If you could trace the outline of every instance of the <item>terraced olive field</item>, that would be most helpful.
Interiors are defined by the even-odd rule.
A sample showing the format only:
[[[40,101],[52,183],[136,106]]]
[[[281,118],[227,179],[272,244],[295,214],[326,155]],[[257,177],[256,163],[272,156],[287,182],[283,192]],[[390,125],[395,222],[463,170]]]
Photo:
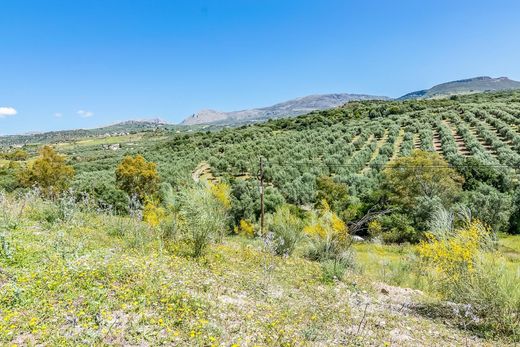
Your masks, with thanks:
[[[520,94],[511,92],[504,93],[469,95],[455,99],[394,102],[367,101],[351,103],[341,108],[318,112],[296,118],[273,121],[261,124],[208,132],[159,133],[149,132],[137,138],[111,138],[110,143],[121,144],[121,149],[111,150],[102,147],[100,139],[94,145],[82,140],[76,145],[63,146],[59,149],[68,155],[81,177],[97,171],[101,174],[113,172],[116,163],[125,154],[142,153],[150,160],[158,163],[161,176],[172,185],[185,184],[201,163],[208,163],[207,172],[217,177],[241,176],[251,180],[256,180],[260,156],[266,159],[266,179],[288,202],[302,205],[312,203],[315,177],[329,175],[348,184],[355,196],[375,184],[381,171],[390,166],[393,159],[409,155],[415,149],[439,153],[452,167],[465,166],[464,158],[471,157],[483,165],[514,177],[520,165]]]

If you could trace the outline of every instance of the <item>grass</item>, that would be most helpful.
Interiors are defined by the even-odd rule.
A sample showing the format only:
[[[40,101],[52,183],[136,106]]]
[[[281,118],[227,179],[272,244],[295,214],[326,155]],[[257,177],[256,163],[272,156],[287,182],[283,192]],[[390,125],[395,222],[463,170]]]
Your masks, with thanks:
[[[356,256],[356,262],[361,272],[375,281],[379,281],[399,286],[417,289],[424,289],[424,285],[418,282],[417,278],[411,274],[410,267],[410,260],[414,258],[414,251],[413,246],[407,245],[388,245],[368,243],[360,243],[353,246]]]
[[[124,144],[130,142],[137,142],[143,140],[143,134],[132,134],[128,135],[104,136],[90,138],[86,138],[82,139],[72,142],[63,142],[57,144],[58,148],[63,148],[61,149],[70,148],[74,148],[77,146],[86,146],[101,145],[120,144]]]
[[[30,198],[27,202],[4,199],[2,203],[0,253],[0,345],[159,345],[228,346],[373,345],[463,345],[468,341],[475,346],[487,343],[458,329],[418,314],[411,309],[418,293],[380,283],[380,279],[390,279],[381,269],[397,267],[412,248],[406,247],[359,244],[355,246],[359,267],[341,281],[325,282],[319,263],[306,260],[300,256],[278,257],[264,251],[263,240],[232,236],[225,238],[222,244],[211,246],[203,258],[192,258],[184,244],[161,238],[158,231],[126,217],[116,217],[89,211],[74,210],[72,214],[57,218],[52,206],[37,199]]]
[[[502,255],[507,259],[509,263],[520,265],[520,235],[510,235],[504,234],[500,235],[499,244],[499,250]]]
[[[397,285],[406,286],[418,289],[426,289],[423,287],[418,287],[420,284],[411,278],[411,276],[398,276],[397,272],[401,270],[405,271],[410,260],[415,258],[414,247],[406,244],[402,245],[388,245],[369,243],[358,243],[353,246],[356,253],[356,260],[361,271],[366,275],[375,280],[382,280]],[[487,255],[491,258],[497,258],[497,256],[503,258],[505,264],[512,274],[516,274],[519,270],[520,264],[520,235],[500,234],[496,253],[493,252]]]

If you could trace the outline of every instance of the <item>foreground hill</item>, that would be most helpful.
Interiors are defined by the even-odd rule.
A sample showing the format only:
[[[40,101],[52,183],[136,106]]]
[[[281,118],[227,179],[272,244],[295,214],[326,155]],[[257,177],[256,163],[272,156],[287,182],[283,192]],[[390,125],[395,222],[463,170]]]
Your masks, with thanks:
[[[267,107],[250,109],[230,112],[221,112],[213,110],[202,110],[187,118],[181,123],[185,125],[218,123],[221,124],[228,124],[250,122],[256,122],[268,119],[272,119],[295,116],[305,114],[315,110],[323,110],[337,107],[351,101],[366,100],[384,100],[389,99],[386,97],[344,93],[338,94],[312,95],[291,100]]]
[[[419,99],[438,98],[445,97],[453,95],[474,93],[507,90],[520,89],[520,82],[514,81],[506,77],[495,78],[487,77],[476,77],[473,78],[449,82],[437,85],[429,89],[412,92],[400,97],[399,100]]]
[[[328,346],[336,345],[353,346],[476,346],[503,345],[500,341],[483,340],[457,326],[462,323],[453,318],[436,319],[428,316],[423,292],[383,284],[353,269],[344,281],[324,281],[320,265],[297,256],[279,257],[268,252],[261,242],[239,237],[228,237],[222,244],[212,246],[203,259],[195,259],[188,255],[185,246],[174,240],[163,239],[161,234],[143,223],[130,218],[83,212],[77,207],[69,206],[67,214],[61,217],[56,205],[28,196],[22,200],[0,199],[1,223],[10,222],[9,227],[2,235],[3,250],[0,254],[0,341],[2,345],[28,345],[179,346],[298,346],[305,345]],[[383,257],[367,259],[366,265],[372,266],[389,260]],[[371,254],[382,254],[376,245]]]

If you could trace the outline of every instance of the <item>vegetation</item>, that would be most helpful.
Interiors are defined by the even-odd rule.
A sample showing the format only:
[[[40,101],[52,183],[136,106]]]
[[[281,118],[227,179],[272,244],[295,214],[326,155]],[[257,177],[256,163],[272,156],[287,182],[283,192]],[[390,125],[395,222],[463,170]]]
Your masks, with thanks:
[[[117,167],[115,175],[118,188],[126,192],[130,196],[135,196],[142,200],[149,196],[154,195],[157,191],[159,179],[155,163],[147,162],[141,155],[137,155],[134,157],[126,156]]]
[[[520,301],[519,278],[520,242],[512,234],[519,233],[520,189],[518,185],[520,92],[504,92],[469,95],[435,100],[352,102],[342,107],[299,117],[209,132],[148,131],[114,139],[66,138],[46,146],[26,141],[23,148],[3,148],[0,165],[0,303],[0,341],[4,344],[153,344],[228,345],[377,344],[386,343],[418,345],[483,343],[504,344],[520,341]],[[263,190],[257,180],[259,158],[265,158]],[[265,229],[260,233],[261,190],[264,194]],[[432,340],[424,340],[431,335],[425,327],[438,333]],[[385,300],[398,300],[383,310]],[[418,328],[405,332],[406,325]]]
[[[42,190],[43,194],[49,197],[54,197],[65,190],[68,186],[74,174],[74,169],[65,163],[65,158],[57,153],[50,146],[44,146],[40,152],[40,156],[33,162],[28,164],[26,168],[20,171],[20,180],[21,184],[27,187],[35,186]]]

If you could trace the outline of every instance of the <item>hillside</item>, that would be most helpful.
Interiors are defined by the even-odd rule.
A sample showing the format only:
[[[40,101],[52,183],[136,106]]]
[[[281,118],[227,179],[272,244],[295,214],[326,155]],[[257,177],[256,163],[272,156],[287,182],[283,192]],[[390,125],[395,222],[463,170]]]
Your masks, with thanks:
[[[493,78],[489,77],[476,77],[473,78],[449,82],[437,85],[429,89],[412,92],[400,97],[399,100],[419,99],[436,98],[445,97],[453,95],[465,94],[472,93],[489,92],[507,90],[520,89],[520,82],[511,80],[506,77]]]
[[[133,219],[82,211],[80,205],[72,207],[66,217],[59,217],[53,205],[31,195],[20,201],[0,199],[2,211],[0,223],[17,221],[3,236],[3,247],[12,250],[6,255],[0,252],[0,313],[0,343],[7,345],[30,345],[47,344],[64,346],[87,345],[142,345],[239,346],[352,345],[378,345],[409,346],[458,345],[487,346],[489,342],[457,328],[453,319],[453,326],[428,317],[424,311],[424,294],[417,290],[405,289],[378,282],[376,278],[353,270],[344,282],[323,282],[320,265],[297,256],[277,257],[267,252],[261,242],[238,237],[228,237],[222,244],[212,247],[202,261],[187,256],[185,247],[177,242],[161,241],[159,232]],[[494,345],[506,344],[495,339]]]
[[[520,203],[520,90],[463,95],[457,98],[396,101],[364,100],[300,116],[219,129],[181,132],[174,128],[111,137],[89,138],[55,144],[54,162],[49,148],[37,153],[38,144],[27,145],[24,150],[10,149],[0,157],[0,329],[1,344],[36,345],[46,342],[57,345],[210,345],[269,346],[292,345],[489,346],[512,345],[520,341],[520,239]],[[48,170],[63,178],[66,171],[70,175],[59,194],[42,185],[56,177],[46,174]],[[260,177],[263,173],[265,229],[261,229]],[[146,193],[139,196],[134,187],[145,187]]]
[[[378,96],[363,95],[357,94],[326,94],[324,95],[313,95],[299,98],[280,103],[269,107],[257,108],[239,111],[227,112],[221,112],[213,110],[202,110],[187,118],[182,123],[183,125],[206,124],[214,123],[223,124],[230,124],[262,121],[268,119],[274,119],[295,116],[305,114],[315,110],[322,110],[337,107],[351,101],[379,99],[384,100],[389,98]]]
[[[158,119],[151,120],[130,120],[102,127],[90,129],[81,129],[54,131],[49,132],[35,133],[16,135],[8,135],[0,136],[0,146],[16,146],[36,144],[54,143],[88,138],[116,136],[132,134],[149,131],[166,130],[178,129],[183,131],[183,127],[170,124],[168,122]]]

